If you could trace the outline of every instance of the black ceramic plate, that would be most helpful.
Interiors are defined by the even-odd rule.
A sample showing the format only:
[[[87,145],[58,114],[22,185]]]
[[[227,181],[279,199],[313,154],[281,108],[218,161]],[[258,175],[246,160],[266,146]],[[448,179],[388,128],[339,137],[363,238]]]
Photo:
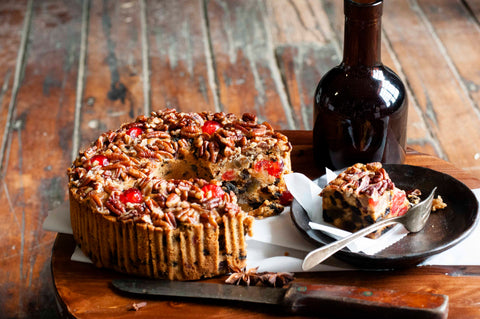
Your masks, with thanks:
[[[464,184],[450,176],[427,168],[407,165],[389,164],[383,164],[384,167],[397,187],[406,190],[420,189],[425,196],[436,186],[438,187],[436,194],[441,196],[447,205],[445,209],[432,213],[424,229],[417,233],[410,233],[399,241],[382,251],[374,255],[369,255],[362,253],[354,253],[345,248],[334,255],[340,259],[361,268],[374,269],[383,269],[402,268],[417,265],[429,257],[439,253],[457,244],[469,235],[478,221],[478,203],[472,191]],[[335,240],[321,231],[311,229],[308,224],[310,220],[306,212],[296,200],[292,204],[291,215],[295,225],[305,237],[318,246],[322,246]],[[315,181],[323,187],[321,178]]]

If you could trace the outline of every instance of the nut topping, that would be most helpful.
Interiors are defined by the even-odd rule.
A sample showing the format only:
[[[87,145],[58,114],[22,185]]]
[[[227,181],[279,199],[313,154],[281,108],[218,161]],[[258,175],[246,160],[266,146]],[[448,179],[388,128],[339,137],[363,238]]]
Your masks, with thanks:
[[[337,176],[338,177],[329,184],[333,187],[340,188],[343,192],[348,189],[359,194],[365,194],[370,196],[374,193],[378,193],[378,195],[382,195],[385,191],[394,189],[394,184],[389,177],[388,173],[385,170],[380,163],[361,164],[356,164],[348,168]]]
[[[158,176],[164,165],[190,154],[213,163],[221,163],[227,158],[242,154],[250,156],[255,153],[255,147],[274,151],[289,152],[292,147],[284,135],[274,132],[272,127],[267,123],[258,124],[256,115],[247,113],[240,118],[232,114],[222,112],[180,113],[173,109],[166,109],[151,113],[151,117],[139,116],[134,122],[122,125],[120,129],[104,133],[86,149],[80,153],[68,171],[69,182],[72,193],[79,200],[99,212],[111,214],[122,220],[132,220],[138,223],[144,223],[173,228],[183,223],[208,223],[215,226],[223,214],[236,214],[240,212],[235,194],[229,191],[222,192],[222,196],[204,197],[205,193],[202,189],[208,182],[199,178],[186,181],[172,180],[165,180]],[[130,189],[136,189],[130,194],[125,192]],[[127,195],[132,197],[127,201]]]

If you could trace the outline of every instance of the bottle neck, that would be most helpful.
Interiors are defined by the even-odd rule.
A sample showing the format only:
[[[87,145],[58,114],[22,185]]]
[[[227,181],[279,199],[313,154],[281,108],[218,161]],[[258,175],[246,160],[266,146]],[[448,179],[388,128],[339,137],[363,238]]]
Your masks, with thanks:
[[[362,14],[355,14],[356,8],[346,7],[354,5],[358,7],[358,4],[351,0],[345,0],[345,23],[344,46],[343,64],[348,67],[357,66],[361,66],[372,67],[381,65],[381,13],[370,14],[369,10],[381,10],[381,8],[369,8],[365,5],[361,5]]]

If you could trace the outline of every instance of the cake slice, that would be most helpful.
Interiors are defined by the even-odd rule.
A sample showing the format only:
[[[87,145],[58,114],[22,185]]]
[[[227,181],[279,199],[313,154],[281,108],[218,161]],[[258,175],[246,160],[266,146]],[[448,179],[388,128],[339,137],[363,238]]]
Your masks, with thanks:
[[[325,221],[331,223],[338,228],[352,232],[355,232],[385,218],[389,218],[402,215],[406,213],[409,207],[409,203],[405,191],[401,190],[396,187],[383,167],[381,163],[375,162],[374,163],[364,164],[358,163],[348,168],[340,174],[323,189],[320,195],[323,199],[323,217]],[[379,237],[388,227],[385,227],[369,234],[368,237],[373,238]]]

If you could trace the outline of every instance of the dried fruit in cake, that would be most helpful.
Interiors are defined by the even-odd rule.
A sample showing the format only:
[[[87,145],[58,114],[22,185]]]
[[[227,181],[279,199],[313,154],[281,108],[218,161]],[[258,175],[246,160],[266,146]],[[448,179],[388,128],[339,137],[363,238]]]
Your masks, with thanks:
[[[382,219],[389,218],[402,215],[406,213],[409,207],[409,203],[405,191],[401,190],[396,187],[383,167],[381,163],[375,162],[374,163],[364,164],[358,163],[348,168],[340,174],[323,189],[320,195],[323,197],[323,217],[325,221],[331,223],[337,227],[352,232],[357,231]],[[386,228],[383,228],[369,235],[370,238],[378,238]]]

